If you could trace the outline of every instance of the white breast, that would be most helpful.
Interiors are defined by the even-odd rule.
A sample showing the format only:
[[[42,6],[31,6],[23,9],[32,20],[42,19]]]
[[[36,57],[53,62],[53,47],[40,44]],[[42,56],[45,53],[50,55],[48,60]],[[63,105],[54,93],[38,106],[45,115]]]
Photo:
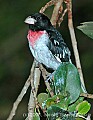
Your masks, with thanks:
[[[35,59],[39,62],[45,65],[46,67],[51,68],[54,70],[58,69],[57,68],[60,64],[60,62],[53,56],[52,52],[48,49],[47,45],[49,38],[47,34],[43,34],[36,42],[33,48],[31,46],[29,42],[29,45],[30,49]]]

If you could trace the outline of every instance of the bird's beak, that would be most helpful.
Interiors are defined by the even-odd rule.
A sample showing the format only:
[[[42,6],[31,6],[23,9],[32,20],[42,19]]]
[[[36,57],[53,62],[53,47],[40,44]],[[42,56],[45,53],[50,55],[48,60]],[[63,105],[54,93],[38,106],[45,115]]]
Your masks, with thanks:
[[[30,15],[29,17],[26,18],[24,22],[28,24],[35,24],[36,22],[36,21],[33,17],[32,19]]]

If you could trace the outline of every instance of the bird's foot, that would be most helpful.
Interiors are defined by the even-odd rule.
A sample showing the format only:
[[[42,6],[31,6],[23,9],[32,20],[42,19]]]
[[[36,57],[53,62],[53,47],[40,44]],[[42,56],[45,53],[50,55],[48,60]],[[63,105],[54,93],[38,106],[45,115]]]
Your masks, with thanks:
[[[51,81],[55,79],[54,78],[55,70],[54,72],[48,75],[46,80],[44,81],[47,82],[53,82]]]

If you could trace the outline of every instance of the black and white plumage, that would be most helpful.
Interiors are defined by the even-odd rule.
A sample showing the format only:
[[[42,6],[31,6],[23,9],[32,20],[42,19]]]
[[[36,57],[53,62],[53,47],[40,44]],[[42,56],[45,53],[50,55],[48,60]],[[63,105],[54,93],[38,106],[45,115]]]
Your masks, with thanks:
[[[48,17],[43,14],[39,13],[36,13],[32,15],[27,18],[26,17],[25,23],[29,24],[29,29],[31,30],[29,30],[27,38],[28,38],[29,44],[30,49],[35,59],[39,62],[45,65],[46,67],[51,68],[54,70],[56,70],[62,61],[63,62],[70,62],[70,52],[66,44],[63,39],[61,34],[53,27]]]

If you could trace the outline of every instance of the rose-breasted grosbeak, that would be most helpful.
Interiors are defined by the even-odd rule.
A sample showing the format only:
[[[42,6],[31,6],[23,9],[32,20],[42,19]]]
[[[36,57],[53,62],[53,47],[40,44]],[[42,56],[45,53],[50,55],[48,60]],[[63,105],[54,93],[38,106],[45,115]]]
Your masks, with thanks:
[[[35,59],[40,63],[44,64],[46,67],[51,68],[54,70],[56,70],[62,61],[63,62],[69,62],[70,60],[70,52],[61,35],[52,25],[48,17],[43,14],[39,13],[36,13],[26,18],[25,23],[29,24],[29,29],[27,37],[28,39],[30,49]]]

